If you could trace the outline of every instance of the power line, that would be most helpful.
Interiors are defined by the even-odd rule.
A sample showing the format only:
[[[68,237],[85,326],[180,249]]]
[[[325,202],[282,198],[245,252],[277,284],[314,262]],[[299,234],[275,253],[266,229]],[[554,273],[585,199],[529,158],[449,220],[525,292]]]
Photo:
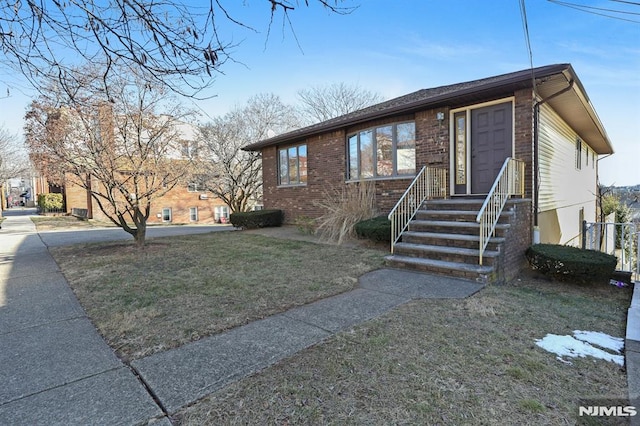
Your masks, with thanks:
[[[601,12],[607,12],[628,15],[640,15],[640,13],[634,12],[611,9],[597,7],[574,3],[572,3],[556,0],[547,0],[550,2],[562,6],[588,13],[609,18],[616,19],[628,22],[635,23],[640,23],[640,21],[616,16]],[[640,6],[640,3],[632,2],[621,0],[610,0],[628,4],[636,5]]]
[[[532,86],[534,93],[536,88],[535,84],[535,80],[532,51],[530,39],[530,35],[528,26],[528,22],[526,13],[525,0],[519,0],[520,9],[523,28],[525,40],[527,46],[527,50],[529,58],[531,72]]]
[[[640,2],[636,2],[621,0],[611,0],[609,1],[616,2],[626,4],[634,5],[639,6],[640,6]]]
[[[584,5],[573,3],[556,0],[550,0],[553,2],[560,5],[569,6],[575,6],[575,7],[587,10],[596,10],[617,13],[631,15],[640,15],[640,12],[634,12],[626,11],[615,9],[603,8],[592,6]],[[620,0],[610,0],[613,1],[622,1]],[[640,5],[640,3],[637,4]]]

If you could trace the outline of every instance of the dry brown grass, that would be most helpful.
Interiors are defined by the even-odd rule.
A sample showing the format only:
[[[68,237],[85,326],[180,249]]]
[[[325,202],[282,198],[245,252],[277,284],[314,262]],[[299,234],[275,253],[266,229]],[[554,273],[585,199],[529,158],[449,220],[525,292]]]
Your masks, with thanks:
[[[44,215],[42,216],[32,216],[31,219],[34,223],[38,231],[48,230],[63,229],[91,228],[96,227],[111,227],[116,226],[110,222],[104,222],[84,219],[69,215],[48,216]]]
[[[326,191],[322,200],[313,204],[325,212],[321,217],[316,220],[316,233],[326,240],[342,244],[346,239],[355,237],[354,228],[356,223],[374,217],[377,211],[375,205],[375,184],[370,181],[361,181],[356,183],[352,183],[343,187]]]
[[[147,247],[141,252],[130,242],[123,242],[55,248],[52,253],[85,309],[109,344],[125,359],[135,359],[284,311],[290,308],[353,289],[359,276],[382,265],[384,252],[377,250],[349,248],[298,241],[282,240],[240,232],[221,232],[208,234],[150,240]]]
[[[536,346],[534,342],[549,333],[569,334],[575,329],[599,331],[620,337],[624,335],[626,310],[629,304],[630,290],[606,286],[595,288],[552,283],[525,275],[509,285],[489,287],[467,300],[423,300],[411,302],[375,320],[354,328],[221,391],[180,412],[176,419],[183,425],[255,424],[370,425],[404,424],[445,425],[545,425],[576,424],[579,399],[585,397],[625,397],[627,392],[625,371],[615,364],[591,358],[574,359],[571,366],[556,360],[554,355]]]

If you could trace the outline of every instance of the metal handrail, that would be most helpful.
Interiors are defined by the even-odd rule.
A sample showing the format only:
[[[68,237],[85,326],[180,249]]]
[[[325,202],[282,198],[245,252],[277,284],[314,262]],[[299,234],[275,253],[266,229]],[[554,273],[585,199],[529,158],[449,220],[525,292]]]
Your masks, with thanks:
[[[496,225],[503,210],[507,200],[512,195],[524,196],[524,161],[508,157],[504,163],[476,218],[476,222],[480,224],[479,259],[479,264],[483,265],[483,256],[490,238],[495,232]]]
[[[431,168],[424,166],[388,215],[388,218],[391,222],[391,251],[393,254],[395,245],[419,209],[423,202],[427,199],[439,197],[446,198],[447,194],[447,169],[439,168]]]

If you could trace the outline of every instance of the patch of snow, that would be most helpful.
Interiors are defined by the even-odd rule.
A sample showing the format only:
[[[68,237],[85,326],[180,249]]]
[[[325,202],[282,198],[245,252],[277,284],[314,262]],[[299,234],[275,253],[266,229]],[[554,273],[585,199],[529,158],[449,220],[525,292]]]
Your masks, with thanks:
[[[621,338],[613,337],[607,334],[599,332],[587,331],[574,330],[573,334],[576,339],[587,342],[593,345],[595,345],[601,348],[611,350],[616,352],[621,353],[624,346],[624,340]]]
[[[622,339],[612,337],[603,333],[579,331],[575,330],[574,336],[562,335],[548,334],[542,339],[536,339],[536,345],[548,351],[556,354],[561,361],[567,363],[562,357],[583,357],[590,356],[612,362],[622,366],[624,363],[624,356],[618,355],[622,348]],[[594,346],[591,343],[617,352],[618,354],[613,354],[607,351]]]

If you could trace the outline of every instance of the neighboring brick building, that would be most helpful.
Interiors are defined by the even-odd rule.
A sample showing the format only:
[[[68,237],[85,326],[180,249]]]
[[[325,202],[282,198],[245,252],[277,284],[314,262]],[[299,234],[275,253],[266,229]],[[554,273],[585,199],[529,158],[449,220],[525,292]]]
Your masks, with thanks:
[[[150,216],[148,220],[148,224],[169,223],[177,224],[200,223],[218,223],[228,220],[230,211],[224,203],[210,192],[200,189],[196,183],[187,183],[176,186],[164,195],[153,201]],[[65,202],[67,213],[85,215],[90,218],[102,221],[109,221],[96,202],[92,199],[86,189],[74,183],[77,177],[72,175],[66,175],[64,190]],[[91,185],[100,185],[95,180]]]
[[[285,211],[285,220],[291,222],[298,216],[317,217],[324,213],[313,202],[325,196],[328,188],[344,188],[362,180],[375,181],[377,206],[382,214],[388,213],[409,186],[423,166],[447,170],[448,178],[443,187],[447,197],[462,203],[466,199],[483,198],[489,193],[506,159],[513,158],[524,162],[524,196],[529,214],[518,214],[516,222],[521,229],[516,233],[524,239],[516,248],[513,242],[506,244],[518,253],[516,264],[531,241],[534,226],[539,227],[542,242],[577,244],[581,220],[596,220],[597,156],[613,153],[609,139],[571,65],[557,64],[462,83],[422,90],[317,124],[252,144],[243,149],[263,152],[263,200],[265,208],[279,208]],[[502,260],[500,268],[507,269],[512,256]]]
[[[230,211],[223,201],[204,189],[201,183],[188,181],[196,177],[178,177],[192,175],[194,163],[189,161],[197,157],[196,129],[193,125],[175,120],[167,115],[153,116],[148,129],[138,130],[143,138],[142,148],[129,152],[126,147],[133,141],[126,140],[121,136],[127,128],[126,120],[117,128],[109,106],[99,107],[94,127],[99,128],[93,136],[93,143],[100,144],[109,155],[90,153],[86,161],[100,164],[92,173],[91,180],[79,181],[90,177],[80,178],[77,169],[72,174],[66,170],[73,170],[73,164],[66,169],[63,162],[52,160],[50,155],[32,155],[33,161],[43,174],[54,176],[61,186],[51,186],[44,177],[38,181],[39,193],[56,191],[63,194],[66,213],[109,222],[108,216],[102,210],[98,201],[92,197],[89,188],[96,194],[113,197],[123,211],[131,211],[127,201],[138,195],[143,215],[145,200],[151,199],[151,208],[147,223],[219,223],[228,221]],[[46,122],[64,119],[73,122],[73,114],[66,110],[56,110]],[[114,209],[111,202],[100,197],[103,209]],[[118,163],[102,160],[115,157],[119,159]],[[144,139],[150,130],[154,136],[148,140]],[[156,142],[161,149],[149,149]],[[108,192],[104,185],[109,185],[113,190]],[[103,176],[104,182],[100,181],[95,175]],[[66,132],[66,127],[62,131],[51,125],[59,132]],[[140,156],[138,152],[145,152],[145,157]],[[74,137],[64,133],[62,137]],[[172,188],[165,193],[167,186]],[[177,178],[182,180],[175,184]],[[84,142],[80,134],[79,139]]]

